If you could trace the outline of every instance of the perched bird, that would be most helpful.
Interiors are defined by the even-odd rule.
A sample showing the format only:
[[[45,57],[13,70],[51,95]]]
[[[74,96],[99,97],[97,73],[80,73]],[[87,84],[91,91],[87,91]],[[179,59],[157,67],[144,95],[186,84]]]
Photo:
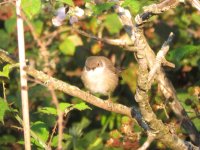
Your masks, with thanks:
[[[113,63],[107,58],[103,56],[91,56],[87,58],[85,64],[81,77],[82,81],[83,81],[84,85],[89,91],[93,93],[97,93],[108,96],[110,100],[110,94],[114,91],[118,84],[120,70],[114,67]]]

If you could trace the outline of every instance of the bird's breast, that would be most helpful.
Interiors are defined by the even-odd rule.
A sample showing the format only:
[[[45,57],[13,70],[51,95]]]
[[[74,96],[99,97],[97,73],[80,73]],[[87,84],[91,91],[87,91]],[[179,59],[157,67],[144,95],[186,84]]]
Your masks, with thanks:
[[[114,90],[118,83],[118,77],[112,72],[108,70],[103,67],[98,67],[93,70],[89,70],[89,71],[84,70],[82,77],[83,82],[86,88],[90,90],[93,93],[100,93],[104,95],[107,95]]]

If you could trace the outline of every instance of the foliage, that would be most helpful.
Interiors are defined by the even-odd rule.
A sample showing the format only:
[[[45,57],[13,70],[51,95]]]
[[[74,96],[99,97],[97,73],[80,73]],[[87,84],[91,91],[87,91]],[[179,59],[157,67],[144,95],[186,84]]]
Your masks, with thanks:
[[[83,1],[61,0],[56,1],[32,0],[22,0],[22,9],[26,18],[32,26],[34,31],[30,31],[30,27],[25,21],[25,32],[26,56],[31,66],[40,70],[45,71],[46,66],[43,51],[38,42],[33,36],[33,32],[42,41],[46,44],[48,51],[49,68],[52,76],[85,90],[80,79],[81,70],[87,57],[91,55],[103,55],[113,59],[116,65],[126,69],[122,72],[122,81],[112,96],[113,100],[128,106],[135,104],[133,97],[136,87],[137,65],[132,54],[119,47],[108,45],[90,38],[81,35],[76,32],[73,27],[80,29],[99,37],[115,39],[120,38],[124,38],[125,33],[121,24],[117,16],[112,10],[113,2],[95,4],[88,0]],[[177,95],[186,110],[197,128],[200,130],[200,124],[199,120],[200,108],[199,100],[200,86],[200,17],[199,13],[190,6],[184,8],[180,6],[173,10],[169,11],[157,17],[153,17],[145,26],[145,35],[152,48],[156,51],[159,50],[162,44],[171,31],[175,33],[176,38],[167,57],[168,60],[176,64],[176,69],[171,69],[165,68],[169,77],[177,90]],[[63,149],[89,150],[112,149],[130,149],[130,147],[138,148],[145,141],[146,136],[140,127],[133,121],[118,114],[107,112],[82,102],[80,99],[72,97],[56,91],[56,96],[59,101],[59,107],[66,116],[63,134]],[[0,98],[0,147],[3,149],[22,149],[24,143],[23,138],[23,134],[20,130],[22,126],[20,119],[22,117],[21,112],[19,71],[12,66],[2,63],[0,71],[0,76],[2,83],[7,85],[1,88],[2,97],[6,94],[5,98]],[[56,123],[58,114],[56,107],[52,102],[50,91],[31,78],[29,78],[29,108],[30,110],[32,145],[34,149],[43,149],[49,141]],[[0,48],[4,49],[11,54],[17,59],[16,21],[15,8],[10,2],[4,5],[0,5]],[[64,25],[59,27],[53,27],[51,20],[54,12],[58,7],[63,6],[63,3],[68,5],[72,8],[78,6],[86,10],[89,16],[81,18],[74,26],[69,24],[69,20],[65,20]],[[150,94],[152,107],[157,116],[166,123],[175,123],[175,130],[180,133],[180,126],[176,121],[175,117],[167,107],[166,109],[171,119],[167,119],[163,106],[164,100],[159,88],[154,85]],[[142,11],[142,7],[155,2],[156,1],[136,0],[125,0],[122,4],[123,7],[131,10],[133,17]],[[51,146],[56,149],[58,142],[58,134],[57,129],[52,137]],[[165,149],[165,147],[158,142],[151,145],[150,149]],[[131,129],[131,136],[126,132],[124,126]],[[186,133],[183,137],[187,138]]]
[[[0,108],[1,106],[0,115],[0,120],[3,124],[4,123],[4,119],[3,121],[5,113],[5,112],[9,110],[8,104],[3,100],[5,99],[0,98]]]

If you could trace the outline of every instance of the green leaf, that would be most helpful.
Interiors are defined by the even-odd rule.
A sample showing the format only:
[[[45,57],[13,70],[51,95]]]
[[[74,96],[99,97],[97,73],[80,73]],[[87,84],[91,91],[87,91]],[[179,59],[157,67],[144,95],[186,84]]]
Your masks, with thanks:
[[[13,135],[9,134],[4,134],[6,135],[1,135],[0,138],[0,145],[4,144],[5,145],[11,143],[9,144],[14,143],[16,142],[16,139]]]
[[[30,19],[34,18],[32,17],[34,16],[39,13],[39,12],[41,8],[41,0],[22,0],[22,8],[25,13],[29,18]]]
[[[192,13],[192,20],[199,25],[200,25],[200,15],[196,13]]]
[[[63,136],[63,140],[67,141],[66,142],[64,143],[66,146],[66,143],[67,142],[67,143],[72,141],[72,139],[71,135],[67,134],[64,133]],[[57,147],[58,143],[58,135],[57,135],[53,137],[51,144],[52,145],[50,146]]]
[[[4,119],[3,121],[5,113],[5,112],[9,110],[8,104],[4,101],[4,99],[0,97],[0,109],[1,107],[0,112],[0,120],[4,125]]]
[[[57,116],[57,110],[55,108],[51,107],[45,107],[41,108],[37,111],[39,112],[50,115],[54,115]]]
[[[87,105],[85,104],[87,103],[81,102],[83,103],[75,104],[73,107],[81,111],[83,110],[90,109],[91,111],[91,108]]]
[[[90,125],[91,121],[88,119],[84,117],[83,117],[80,123],[73,123],[73,124],[69,129],[69,134],[74,137],[77,138],[74,140],[78,140],[76,139],[79,138],[83,135],[83,129],[84,129]]]
[[[3,67],[3,71],[0,71],[0,77],[4,77],[9,78],[10,66],[12,65],[8,64]]]
[[[90,143],[89,148],[90,149],[98,149],[96,148],[102,149],[103,143],[103,139],[99,137],[97,139],[96,137],[93,143]]]
[[[81,36],[75,35],[71,35],[67,37],[69,38],[68,39],[73,42],[75,46],[83,46],[83,42],[81,38],[79,37]]]
[[[107,16],[105,20],[105,25],[108,30],[111,34],[119,33],[120,29],[121,31],[122,26],[121,22],[119,20],[117,15],[115,14],[111,14],[107,15]]]
[[[111,130],[110,136],[115,139],[119,139],[122,135],[121,134],[118,130],[113,130],[112,132]]]
[[[64,112],[65,110],[66,109],[71,106],[73,105],[69,103],[59,103],[59,108],[62,109],[60,110]]]
[[[15,32],[16,28],[16,18],[11,18],[13,19],[9,19],[5,21],[5,26],[6,30],[8,33],[12,33]]]
[[[75,44],[70,40],[68,38],[64,40],[59,46],[60,51],[64,54],[72,56],[75,54],[75,49],[76,51],[75,47]]]
[[[8,46],[10,42],[11,37],[10,36],[8,33],[1,29],[0,30],[0,36],[1,34],[0,39],[0,45],[1,43],[0,48],[7,49]]]
[[[42,21],[38,20],[36,21],[34,21],[33,24],[35,30],[38,35],[40,35],[43,29],[43,27],[44,23]]]
[[[123,116],[122,119],[121,123],[122,122],[124,124],[129,124],[131,120],[130,119],[129,117],[125,116]]]
[[[196,53],[197,52],[198,52],[200,48],[200,46],[188,45],[184,45],[186,46],[180,47],[169,52],[169,59],[178,63],[180,63],[180,62],[184,57],[188,57],[192,55],[194,55],[195,57]]]
[[[74,4],[72,0],[58,0],[56,1],[61,2],[69,5],[70,6],[74,6]]]
[[[196,114],[194,109],[192,109],[190,105],[186,105],[185,100],[187,99],[191,99],[193,102],[193,100],[195,97],[188,94],[188,92],[181,90],[177,90],[177,96],[180,101],[182,105],[186,111],[189,117],[194,117]]]
[[[141,5],[141,1],[137,0],[125,0],[123,4],[122,2],[122,7],[128,7],[131,11],[131,12],[135,13],[139,12]]]
[[[95,5],[92,6],[92,10],[94,13],[94,14],[98,15],[102,13],[102,12],[107,10],[111,8],[115,3],[113,2],[106,2],[108,3],[104,3]]]
[[[192,15],[188,16],[184,14],[183,14],[180,19],[182,20],[180,21],[183,21],[186,27],[187,26],[191,23],[191,20],[188,18],[191,17],[191,16]]]
[[[195,125],[199,132],[200,128],[200,122],[198,117],[192,120],[192,121]]]
[[[38,122],[34,122],[31,127],[31,130],[42,140],[44,141],[42,142],[46,142],[47,141],[49,136],[49,131],[48,133],[47,127],[45,123],[41,121],[36,121]]]

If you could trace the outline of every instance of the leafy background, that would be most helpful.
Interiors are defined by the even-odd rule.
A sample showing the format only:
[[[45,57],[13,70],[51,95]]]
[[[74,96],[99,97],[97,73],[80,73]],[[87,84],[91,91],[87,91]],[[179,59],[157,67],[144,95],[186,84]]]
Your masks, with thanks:
[[[65,3],[73,7],[78,6],[84,9],[90,9],[94,14],[81,20],[74,26],[96,36],[100,36],[114,39],[117,38],[127,38],[124,30],[116,15],[112,10],[113,3],[107,3],[96,5],[88,0],[83,1],[61,0],[48,2],[44,0],[22,0],[22,8],[26,18],[33,27],[34,31],[38,38],[46,42],[52,39],[47,47],[49,54],[50,69],[54,77],[74,85],[85,90],[80,79],[81,72],[86,58],[91,55],[104,55],[111,59],[116,65],[125,69],[122,75],[123,79],[113,94],[112,100],[130,106],[135,104],[133,97],[136,87],[137,65],[133,54],[118,47],[109,45],[83,36],[79,34],[73,29],[67,19],[62,27],[53,27],[51,20],[56,9]],[[150,45],[157,52],[171,31],[175,33],[175,39],[170,49],[167,59],[176,64],[176,69],[165,68],[168,76],[176,88],[178,97],[194,123],[196,127],[200,130],[200,125],[199,116],[200,106],[198,96],[200,89],[200,13],[188,5],[181,5],[175,9],[151,18],[149,22],[145,25],[145,34]],[[63,149],[91,150],[106,149],[124,149],[137,148],[147,139],[145,134],[135,121],[118,114],[107,112],[99,108],[84,103],[79,99],[56,91],[56,95],[60,103],[59,105],[62,110],[73,107],[74,108],[65,119],[65,125],[63,139]],[[20,122],[21,111],[19,71],[6,64],[1,64],[0,79],[1,77],[0,122],[0,149],[23,149],[23,134]],[[29,78],[29,104],[31,124],[31,131],[37,138],[31,139],[33,149],[43,149],[43,143],[47,143],[51,134],[57,118],[57,113],[49,91],[43,86],[39,84],[31,78]],[[17,44],[15,8],[14,3],[10,2],[0,5],[0,48],[5,50],[9,53],[16,59],[18,58]],[[180,122],[178,122],[169,108],[165,106],[170,118],[167,118],[163,108],[164,102],[164,98],[158,87],[154,85],[150,93],[151,99],[151,103],[155,113],[166,123],[171,124],[177,133],[183,138],[187,139],[187,133],[180,128]],[[29,61],[29,65],[45,72],[45,63],[40,48],[35,40],[29,27],[25,20],[25,30],[26,56]],[[125,0],[122,6],[129,9],[134,16],[142,11],[142,7],[159,1],[133,0]],[[167,149],[161,143],[154,141],[151,145],[149,149]],[[50,145],[55,149],[57,145],[58,137],[56,132]],[[126,135],[123,126],[130,126],[131,135]]]

